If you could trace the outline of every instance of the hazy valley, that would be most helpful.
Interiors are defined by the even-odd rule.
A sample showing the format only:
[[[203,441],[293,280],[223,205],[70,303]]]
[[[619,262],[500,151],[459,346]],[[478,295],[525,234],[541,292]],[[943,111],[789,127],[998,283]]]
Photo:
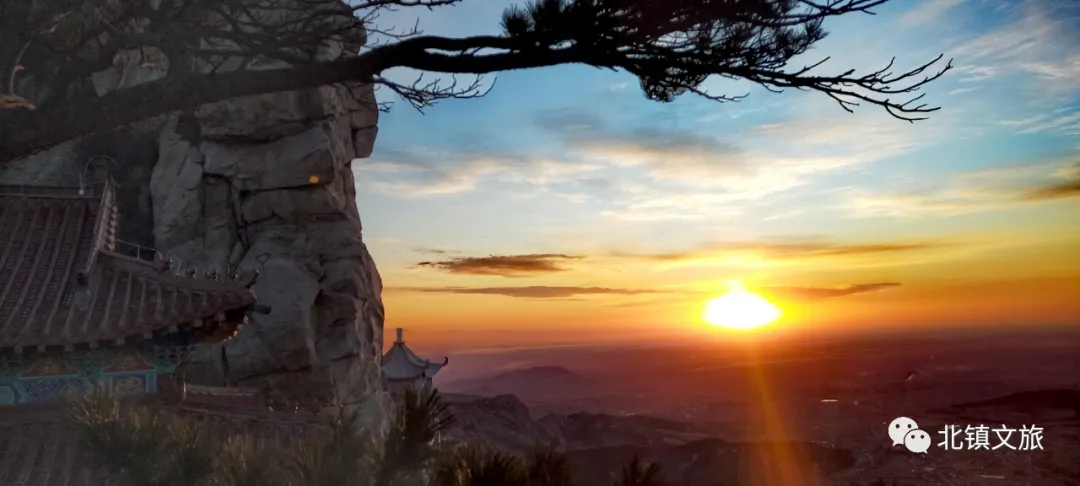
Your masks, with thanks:
[[[681,484],[770,484],[796,477],[803,484],[843,484],[880,478],[900,480],[900,484],[1008,484],[1055,485],[1074,484],[1080,476],[1080,358],[1076,353],[1080,332],[1031,329],[1022,334],[980,333],[891,334],[821,341],[706,344],[530,349],[452,357],[458,369],[439,384],[459,419],[450,437],[484,443],[506,450],[524,451],[538,443],[568,451],[580,477],[600,479],[633,452],[665,464],[670,478]],[[948,451],[936,446],[922,456],[891,446],[885,428],[897,416],[910,416],[939,443],[943,425],[1035,425],[1043,428],[1042,450]],[[795,472],[784,472],[764,464],[782,457],[799,466]]]

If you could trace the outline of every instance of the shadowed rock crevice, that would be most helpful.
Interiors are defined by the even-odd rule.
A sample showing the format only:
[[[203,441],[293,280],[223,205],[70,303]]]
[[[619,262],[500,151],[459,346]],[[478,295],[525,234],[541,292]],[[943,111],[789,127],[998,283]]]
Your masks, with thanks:
[[[164,119],[156,119],[137,126],[126,127],[111,133],[98,134],[78,141],[74,144],[74,160],[83,166],[78,170],[86,170],[88,176],[93,167],[106,167],[117,186],[118,236],[120,240],[150,248],[154,246],[153,227],[153,203],[149,188],[153,170],[159,157],[158,131]]]

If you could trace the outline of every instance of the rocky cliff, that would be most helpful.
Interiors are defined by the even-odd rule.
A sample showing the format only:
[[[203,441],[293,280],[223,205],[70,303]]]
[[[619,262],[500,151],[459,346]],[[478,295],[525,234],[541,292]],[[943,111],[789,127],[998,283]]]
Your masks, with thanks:
[[[227,380],[245,386],[265,386],[274,397],[295,402],[331,399],[361,411],[369,427],[382,428],[388,399],[382,391],[378,362],[382,346],[383,311],[380,276],[362,238],[351,161],[370,156],[377,131],[378,114],[371,85],[339,85],[299,92],[284,92],[230,100],[171,114],[66,143],[22,160],[0,162],[0,184],[49,184],[77,182],[90,165],[104,164],[119,185],[120,238],[128,243],[155,249],[173,258],[183,268],[257,268],[262,272],[255,288],[260,302],[272,307],[270,314],[255,316],[236,338],[218,348],[205,348],[184,371],[193,381],[220,384]],[[96,73],[90,81],[98,95],[164,77],[171,62],[155,49],[143,48],[120,52],[111,68]],[[362,32],[334,41],[312,54],[318,60],[353,54],[366,41]],[[33,86],[22,86],[22,93],[35,93]]]

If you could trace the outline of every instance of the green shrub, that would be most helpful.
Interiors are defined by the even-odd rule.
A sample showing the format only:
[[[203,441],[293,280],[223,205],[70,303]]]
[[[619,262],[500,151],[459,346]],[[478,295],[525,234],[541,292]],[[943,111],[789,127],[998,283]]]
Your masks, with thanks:
[[[83,449],[122,486],[574,486],[566,457],[554,451],[539,450],[522,459],[505,453],[468,446],[440,447],[435,439],[453,421],[436,390],[422,395],[409,392],[398,410],[387,436],[378,439],[357,426],[356,417],[341,410],[326,414],[325,426],[303,439],[288,443],[265,441],[243,435],[224,436],[214,431],[208,422],[189,419],[145,405],[124,404],[102,387],[70,399],[69,409]],[[614,486],[659,486],[659,467],[634,457],[614,480]]]

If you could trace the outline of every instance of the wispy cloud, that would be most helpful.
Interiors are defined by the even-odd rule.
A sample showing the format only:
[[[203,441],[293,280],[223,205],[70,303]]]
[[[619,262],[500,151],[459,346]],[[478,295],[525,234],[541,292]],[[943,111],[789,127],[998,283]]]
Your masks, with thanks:
[[[964,2],[964,0],[922,0],[918,5],[907,12],[901,19],[902,24],[909,25],[919,25],[932,23],[940,19],[951,10]]]
[[[643,301],[639,300],[610,304],[619,307],[629,307],[659,304],[666,304],[692,297],[714,293],[689,289],[636,289],[587,286],[525,286],[503,287],[468,287],[446,286],[444,287],[390,287],[385,290],[404,292],[439,293],[482,295],[494,295],[507,297],[533,299],[566,299],[571,297],[604,295],[629,296],[656,294],[673,294],[662,299]],[[817,300],[843,297],[880,291],[898,287],[900,283],[866,283],[831,287],[769,286],[754,290],[771,297],[801,300]]]
[[[417,247],[413,247],[412,250],[417,253],[441,256],[452,255],[460,253],[458,250],[447,248],[430,247],[422,246]]]
[[[1019,204],[1076,197],[1080,197],[1080,163],[1055,162],[1043,164],[1017,165],[955,174],[938,188],[919,187],[906,191],[883,192],[854,189],[847,191],[847,205],[851,216],[861,218],[874,218],[881,217],[907,219],[950,216],[1003,209]]]
[[[1080,138],[1080,107],[1065,107],[1019,119],[1001,121],[1003,125],[1012,127],[1022,134],[1057,134]]]
[[[598,170],[598,166],[549,158],[518,155],[497,155],[475,150],[460,149],[435,151],[419,150],[393,150],[383,153],[380,159],[360,160],[353,164],[358,183],[383,193],[403,197],[426,197],[464,193],[476,190],[481,182],[488,179],[503,183],[518,183],[533,186],[543,186],[577,177]]]
[[[610,127],[588,114],[560,112],[556,114],[539,113],[536,123],[562,144],[569,158],[583,161],[586,165],[604,167],[612,197],[607,198],[602,215],[628,221],[644,221],[666,219],[722,219],[738,217],[752,204],[778,194],[788,192],[812,182],[815,178],[910,150],[934,135],[933,126],[914,127],[891,120],[880,123],[845,116],[827,117],[798,117],[772,124],[747,126],[739,133],[719,135],[690,130],[654,127],[631,129]]]
[[[440,270],[455,274],[483,275],[513,277],[559,272],[568,270],[560,265],[567,261],[578,260],[583,257],[563,254],[525,254],[523,255],[494,255],[483,257],[461,257],[438,261],[427,261],[418,263],[417,266]]]
[[[1080,4],[1070,0],[1025,0],[1010,3],[1002,12],[1014,20],[959,44],[949,52],[958,59],[957,73],[967,76],[967,81],[978,81],[1005,75],[1024,75],[1032,84],[1028,86],[1030,93],[1058,98],[1062,96],[1074,96],[1080,89],[1075,81],[1080,75],[1080,15]]]
[[[1033,201],[1058,199],[1076,197],[1080,197],[1080,180],[1045,186],[1030,190],[1022,198]]]
[[[738,253],[753,253],[767,258],[784,259],[825,258],[912,252],[939,248],[947,244],[940,242],[865,243],[861,244],[849,244],[807,241],[794,242],[721,242],[686,251],[645,253],[621,252],[613,253],[615,257],[665,261],[691,260],[700,258]]]
[[[779,297],[800,300],[816,300],[834,298],[881,291],[900,287],[900,283],[866,283],[835,287],[804,287],[788,286],[766,287],[761,289],[762,293]]]
[[[591,295],[629,295],[652,294],[665,292],[661,290],[643,289],[628,289],[597,287],[556,286],[523,286],[521,287],[400,287],[390,288],[386,290],[434,293],[469,294],[480,295],[495,295],[518,298],[541,299],[564,299],[569,297]]]

